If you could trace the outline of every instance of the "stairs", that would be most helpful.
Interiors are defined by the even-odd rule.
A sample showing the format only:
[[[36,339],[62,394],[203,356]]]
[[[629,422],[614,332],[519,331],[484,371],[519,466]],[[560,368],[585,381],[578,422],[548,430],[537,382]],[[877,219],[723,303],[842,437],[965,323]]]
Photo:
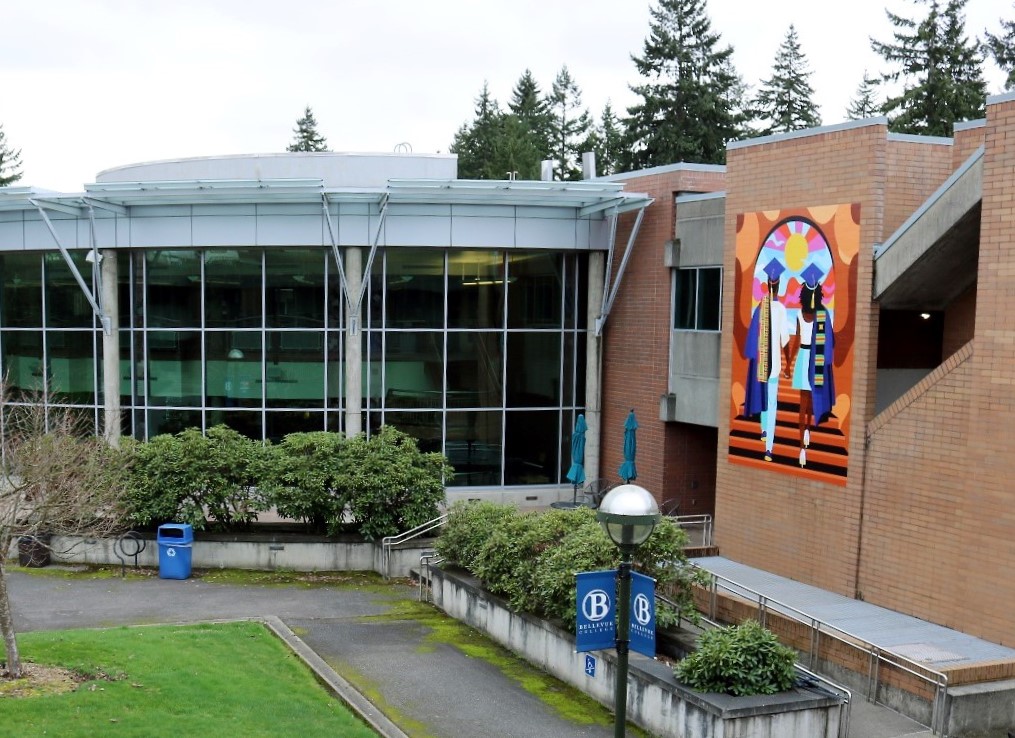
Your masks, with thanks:
[[[792,470],[796,475],[845,485],[848,467],[847,439],[839,427],[839,421],[833,414],[816,428],[809,429],[809,445],[806,450],[804,466],[800,465],[799,391],[792,388],[790,380],[782,378],[779,386],[773,461],[764,461],[765,444],[761,437],[760,419],[737,416],[731,423],[729,438],[729,458],[735,463],[763,468],[777,467],[784,471]]]

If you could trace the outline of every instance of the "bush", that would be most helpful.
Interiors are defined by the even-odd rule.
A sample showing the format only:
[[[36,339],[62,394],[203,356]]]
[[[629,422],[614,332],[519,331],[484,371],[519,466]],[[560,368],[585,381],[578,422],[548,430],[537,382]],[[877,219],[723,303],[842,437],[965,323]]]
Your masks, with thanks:
[[[675,676],[694,689],[705,692],[717,692],[740,696],[764,694],[771,694],[789,689],[795,680],[796,651],[780,643],[774,634],[755,621],[746,621],[740,625],[717,628],[706,632],[699,638],[699,648],[674,667]]]
[[[479,553],[486,542],[502,525],[515,517],[515,509],[511,507],[484,501],[457,501],[451,507],[448,520],[435,544],[435,550],[449,565],[459,567],[474,573]]]
[[[210,428],[205,436],[196,428],[187,429],[177,434],[156,436],[147,443],[127,441],[123,448],[129,459],[126,506],[129,519],[137,525],[159,524],[168,521],[191,524],[195,530],[205,529],[208,520],[225,529],[241,526],[256,520],[258,512],[268,509],[268,503],[256,489],[256,472],[262,451],[261,442],[254,441],[223,425]]]
[[[445,501],[445,483],[453,477],[453,471],[443,454],[420,452],[416,439],[390,426],[384,426],[369,438],[359,436],[347,440],[341,447],[339,470],[336,476],[336,491],[345,502],[353,525],[365,539],[373,540],[407,531],[439,516],[439,508]],[[343,521],[332,519],[329,523],[329,533],[335,533]]]
[[[321,431],[293,433],[285,436],[278,445],[266,447],[259,468],[259,487],[273,502],[279,514],[308,524],[314,533],[325,533],[334,521],[341,522],[345,503],[337,491],[342,449],[345,442],[341,434]]]
[[[464,568],[479,578],[490,592],[504,597],[511,608],[554,620],[573,632],[575,625],[576,572],[611,569],[619,566],[619,551],[609,540],[590,509],[537,511],[522,513],[512,506],[481,502],[452,505],[448,523],[436,544],[436,551],[449,563]],[[698,618],[691,595],[691,585],[702,579],[689,565],[683,553],[687,535],[670,520],[664,518],[646,543],[638,549],[635,558],[636,569],[656,579],[658,588],[665,591],[678,607],[675,611],[663,606],[657,607],[657,625],[672,625],[679,616],[696,622]]]

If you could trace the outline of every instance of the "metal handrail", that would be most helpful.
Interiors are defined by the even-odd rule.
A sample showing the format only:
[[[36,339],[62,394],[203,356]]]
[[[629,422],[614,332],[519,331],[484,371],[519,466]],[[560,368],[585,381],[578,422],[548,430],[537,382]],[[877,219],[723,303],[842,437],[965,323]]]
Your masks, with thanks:
[[[698,514],[696,515],[683,515],[673,516],[673,519],[679,527],[684,528],[695,527],[699,526],[703,528],[703,540],[702,545],[709,548],[712,544],[713,519],[711,514]]]
[[[381,545],[382,558],[381,567],[385,578],[390,578],[390,552],[393,547],[442,527],[448,520],[448,512],[437,517],[400,534],[382,538]]]
[[[867,654],[869,662],[867,700],[877,705],[881,665],[885,664],[911,675],[934,687],[930,730],[936,735],[947,738],[948,675],[899,654],[884,651],[880,647],[853,633],[813,617],[793,606],[767,596],[733,580],[705,569],[692,562],[692,566],[706,572],[712,581],[709,590],[709,618],[714,619],[716,615],[718,589],[720,580],[726,583],[722,586],[732,594],[743,599],[749,599],[744,593],[754,596],[758,609],[758,621],[765,625],[769,605],[777,605],[779,613],[810,628],[811,636],[808,652],[812,669],[818,657],[818,644],[822,634]]]
[[[445,560],[434,552],[428,552],[420,556],[419,588],[418,601],[423,602],[430,602],[430,595],[432,588],[430,581],[430,566],[441,562]],[[426,596],[424,599],[424,592],[426,592]]]

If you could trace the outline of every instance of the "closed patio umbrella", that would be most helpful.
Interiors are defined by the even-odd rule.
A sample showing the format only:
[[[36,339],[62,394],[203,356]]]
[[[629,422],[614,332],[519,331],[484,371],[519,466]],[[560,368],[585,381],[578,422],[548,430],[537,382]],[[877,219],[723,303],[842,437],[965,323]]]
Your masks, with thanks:
[[[629,414],[625,422],[624,429],[624,444],[623,449],[624,457],[624,461],[619,469],[619,475],[627,484],[638,477],[635,462],[636,448],[636,432],[638,425],[633,408]]]
[[[577,488],[585,482],[584,458],[585,450],[585,436],[587,429],[587,424],[583,414],[579,414],[577,418],[571,441],[571,467],[565,476],[574,485],[573,496],[573,503],[577,507]]]

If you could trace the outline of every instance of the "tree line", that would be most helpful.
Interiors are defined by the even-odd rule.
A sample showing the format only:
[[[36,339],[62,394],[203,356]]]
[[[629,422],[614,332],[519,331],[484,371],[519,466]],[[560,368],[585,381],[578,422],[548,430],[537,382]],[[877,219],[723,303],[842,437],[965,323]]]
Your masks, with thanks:
[[[723,164],[728,142],[819,126],[823,123],[810,80],[812,72],[794,25],[790,24],[773,60],[770,73],[754,89],[734,67],[733,49],[711,25],[706,0],[659,0],[650,10],[650,25],[640,55],[630,55],[640,79],[630,87],[637,101],[620,114],[607,102],[597,118],[583,105],[581,89],[565,63],[545,93],[529,69],[523,70],[504,109],[492,95],[486,82],[475,99],[474,117],[456,130],[448,150],[458,156],[458,174],[463,179],[539,179],[542,161],[552,160],[554,180],[579,179],[582,152],[594,151],[600,176],[675,163]],[[1006,73],[1005,90],[1015,89],[1015,18],[1000,18],[996,34],[985,28],[983,38],[967,36],[964,10],[969,0],[912,0],[924,13],[913,19],[885,10],[893,29],[890,40],[869,39],[873,50],[884,60],[884,71],[865,72],[844,114],[848,121],[884,115],[892,132],[950,137],[955,122],[983,117],[987,91],[982,66],[988,56]],[[287,151],[310,152],[329,150],[309,104],[294,129]],[[20,151],[8,143],[0,123],[0,186],[11,185],[22,177]]]

